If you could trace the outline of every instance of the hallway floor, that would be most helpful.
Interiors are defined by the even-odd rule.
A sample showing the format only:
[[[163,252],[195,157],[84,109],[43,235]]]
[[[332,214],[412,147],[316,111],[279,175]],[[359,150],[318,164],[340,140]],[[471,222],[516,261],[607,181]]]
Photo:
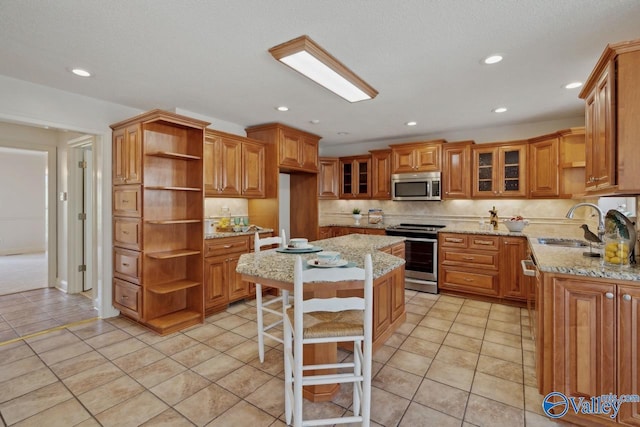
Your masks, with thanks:
[[[205,323],[162,338],[123,318],[114,318],[76,325],[0,346],[0,426],[138,426],[283,426],[283,366],[281,348],[271,347],[263,365],[257,359],[255,308],[251,301],[233,304],[224,312],[208,317]],[[374,355],[372,421],[373,426],[549,426],[558,425],[542,415],[541,398],[535,386],[534,352],[526,309],[459,298],[406,291],[408,320]],[[305,403],[305,412],[341,415],[349,410],[349,386],[344,387],[331,403]],[[350,354],[340,351],[342,358]]]

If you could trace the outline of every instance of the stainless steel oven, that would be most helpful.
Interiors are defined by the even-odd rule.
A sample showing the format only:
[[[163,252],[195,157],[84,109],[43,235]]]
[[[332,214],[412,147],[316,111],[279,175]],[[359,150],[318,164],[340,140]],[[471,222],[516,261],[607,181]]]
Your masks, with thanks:
[[[432,293],[438,293],[437,284],[438,262],[437,230],[445,226],[438,225],[418,224],[408,224],[404,223],[396,226],[391,226],[386,228],[386,235],[405,236],[405,257],[406,261],[405,268],[405,288],[418,291]]]

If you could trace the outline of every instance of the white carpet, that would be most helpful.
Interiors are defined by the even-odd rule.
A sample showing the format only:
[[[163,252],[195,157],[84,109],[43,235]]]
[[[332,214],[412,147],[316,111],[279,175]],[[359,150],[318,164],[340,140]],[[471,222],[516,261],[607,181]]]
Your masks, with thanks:
[[[5,295],[30,290],[48,287],[47,278],[47,256],[45,252],[32,254],[16,255],[0,256],[0,295]]]

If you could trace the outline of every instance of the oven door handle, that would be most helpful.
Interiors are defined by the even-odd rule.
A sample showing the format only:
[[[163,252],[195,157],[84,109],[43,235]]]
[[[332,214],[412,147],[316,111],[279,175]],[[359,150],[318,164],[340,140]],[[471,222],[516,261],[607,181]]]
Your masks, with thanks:
[[[410,237],[406,237],[405,241],[413,241],[428,242],[437,243],[437,239],[419,238]]]

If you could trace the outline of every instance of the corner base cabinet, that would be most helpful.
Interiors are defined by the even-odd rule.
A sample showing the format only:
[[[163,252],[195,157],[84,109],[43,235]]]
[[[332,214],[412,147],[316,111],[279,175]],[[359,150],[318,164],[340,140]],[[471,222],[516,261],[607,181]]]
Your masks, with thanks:
[[[123,315],[139,322],[159,334],[169,334],[204,321],[203,289],[203,157],[204,129],[208,123],[160,110],[154,110],[113,125],[113,226],[114,234],[113,245],[113,304]]]

